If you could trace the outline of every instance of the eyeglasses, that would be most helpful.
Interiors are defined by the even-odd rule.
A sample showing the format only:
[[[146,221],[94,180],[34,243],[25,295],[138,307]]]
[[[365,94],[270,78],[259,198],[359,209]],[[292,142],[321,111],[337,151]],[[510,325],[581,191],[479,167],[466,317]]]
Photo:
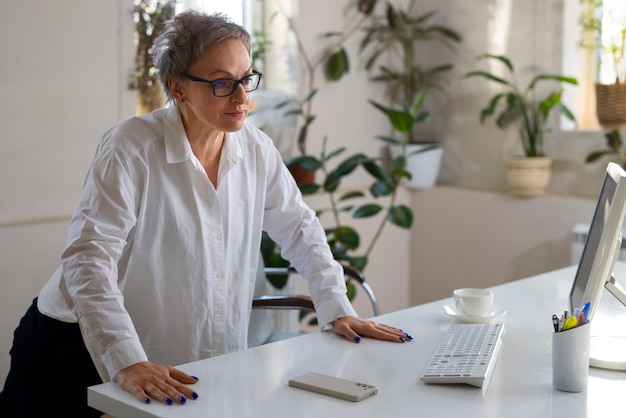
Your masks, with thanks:
[[[233,94],[240,83],[243,87],[245,92],[251,92],[257,89],[260,83],[262,73],[253,70],[253,73],[240,79],[223,78],[212,80],[207,80],[184,73],[182,75],[192,81],[197,82],[209,83],[212,87],[213,93],[216,97],[225,97]]]

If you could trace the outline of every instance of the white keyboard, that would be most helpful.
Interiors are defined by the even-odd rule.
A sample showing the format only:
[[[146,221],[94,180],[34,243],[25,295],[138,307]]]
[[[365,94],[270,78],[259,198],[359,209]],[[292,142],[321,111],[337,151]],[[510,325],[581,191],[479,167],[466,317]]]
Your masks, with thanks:
[[[500,323],[482,323],[480,324],[452,324],[444,333],[420,377],[423,382],[432,384],[455,383],[461,383],[479,387],[488,386],[501,350],[502,343],[501,338],[504,326]]]

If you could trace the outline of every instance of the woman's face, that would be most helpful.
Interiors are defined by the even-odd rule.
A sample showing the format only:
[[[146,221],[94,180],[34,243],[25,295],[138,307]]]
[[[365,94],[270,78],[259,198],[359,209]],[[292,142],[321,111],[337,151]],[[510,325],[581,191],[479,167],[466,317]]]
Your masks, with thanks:
[[[235,90],[231,95],[223,97],[215,97],[211,83],[193,81],[183,77],[177,81],[179,91],[173,92],[179,103],[186,129],[188,134],[196,132],[201,133],[214,131],[227,132],[238,131],[242,126],[249,111],[251,100],[251,93],[246,93],[242,85],[238,84]],[[247,50],[242,42],[236,39],[230,39],[211,46],[207,47],[201,57],[188,69],[187,74],[211,81],[222,78],[240,79],[252,73],[250,58]]]

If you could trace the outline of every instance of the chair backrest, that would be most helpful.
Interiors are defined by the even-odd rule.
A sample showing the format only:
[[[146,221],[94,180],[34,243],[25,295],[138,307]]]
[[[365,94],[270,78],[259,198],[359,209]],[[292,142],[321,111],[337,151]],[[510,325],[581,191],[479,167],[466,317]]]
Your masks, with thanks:
[[[270,318],[270,310],[293,310],[296,315],[298,310],[312,312],[316,311],[309,295],[294,294],[278,295],[267,295],[264,291],[267,281],[266,275],[282,275],[296,273],[298,272],[292,267],[277,268],[271,267],[265,268],[260,258],[257,275],[248,335],[248,346],[250,347],[299,335],[291,329],[293,324],[286,327],[290,330],[286,332],[274,329],[274,320]],[[362,272],[348,265],[342,265],[347,283],[353,281],[362,288],[368,296],[371,302],[373,311],[375,316],[381,315],[377,300],[372,288],[366,281]],[[298,316],[291,318],[291,312],[289,317],[298,322]]]
[[[313,306],[309,296],[301,295],[288,295],[284,296],[264,296],[258,297],[253,300],[253,308],[280,309],[292,309],[299,308],[313,310]],[[360,286],[366,293],[370,300],[375,317],[381,314],[378,302],[372,287],[367,282],[362,272],[351,266],[342,264],[344,271],[346,282],[354,282]],[[265,274],[270,275],[297,273],[296,269],[292,267],[264,267]]]

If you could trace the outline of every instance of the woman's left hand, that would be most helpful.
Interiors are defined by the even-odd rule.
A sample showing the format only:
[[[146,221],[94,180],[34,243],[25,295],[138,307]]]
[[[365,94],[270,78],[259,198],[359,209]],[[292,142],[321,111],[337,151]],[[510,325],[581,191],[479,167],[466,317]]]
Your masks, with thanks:
[[[339,318],[334,321],[333,327],[336,334],[344,337],[356,343],[360,342],[362,337],[368,337],[392,342],[403,343],[414,339],[410,335],[397,328],[352,316]]]

